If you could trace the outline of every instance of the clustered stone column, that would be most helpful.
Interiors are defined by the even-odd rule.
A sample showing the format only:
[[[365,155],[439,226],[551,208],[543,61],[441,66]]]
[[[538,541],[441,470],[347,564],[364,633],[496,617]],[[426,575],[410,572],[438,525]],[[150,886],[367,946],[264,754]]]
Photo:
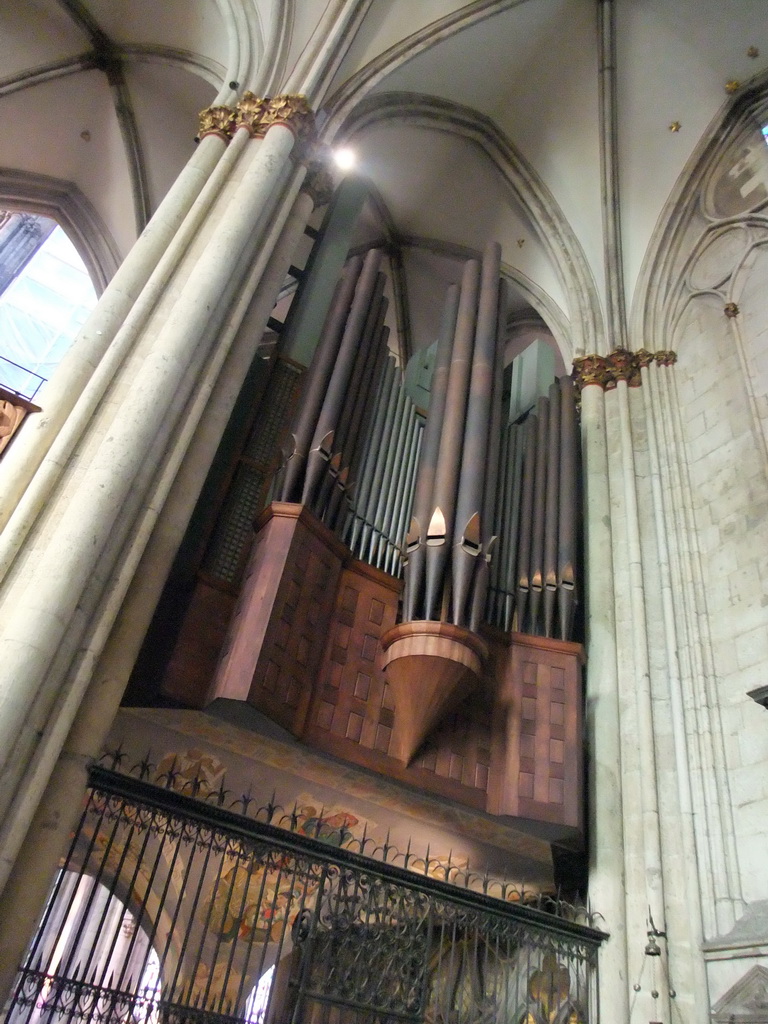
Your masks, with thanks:
[[[691,497],[686,491],[686,456],[675,389],[675,353],[618,350],[606,356],[588,356],[574,361],[574,376],[580,388],[585,451],[589,606],[587,710],[592,764],[590,897],[601,906],[611,938],[601,956],[601,984],[613,1013],[624,1019],[667,1019],[676,1012],[694,1021],[707,1018],[704,960],[689,953],[700,948],[704,935],[729,931],[738,895],[719,785],[717,734],[713,721],[706,645],[699,633],[704,597],[692,544]]]
[[[207,175],[195,157],[175,186],[177,201],[168,220],[153,228],[165,241],[139,242],[124,264],[123,282],[105,294],[63,372],[71,387],[86,362],[92,373],[77,402],[63,402],[60,387],[51,397],[51,417],[64,426],[52,440],[39,430],[17,449],[33,452],[31,472],[18,476],[18,462],[0,471],[23,492],[10,521],[15,537],[5,550],[0,647],[2,745],[0,799],[5,820],[0,836],[0,889],[11,878],[0,907],[0,988],[9,986],[28,937],[17,922],[34,922],[79,803],[87,759],[96,752],[114,714],[164,580],[314,202],[328,200],[330,179],[315,157],[313,115],[304,97],[286,95],[264,100],[247,92],[235,109],[219,107],[202,112],[200,152],[216,149],[216,160],[206,157]],[[25,542],[24,573],[17,572],[13,557]],[[155,248],[164,250],[145,273],[141,253],[151,263]]]

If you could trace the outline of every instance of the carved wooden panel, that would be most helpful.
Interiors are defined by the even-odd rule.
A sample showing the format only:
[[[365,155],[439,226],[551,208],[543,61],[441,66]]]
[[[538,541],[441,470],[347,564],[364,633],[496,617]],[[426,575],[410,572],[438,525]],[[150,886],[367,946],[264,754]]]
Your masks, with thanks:
[[[382,668],[380,639],[396,622],[399,585],[394,579],[360,562],[353,562],[342,574],[326,648],[303,738],[310,744],[390,776],[476,806],[484,806],[490,770],[490,707],[488,701],[469,700],[454,714],[449,716],[430,737],[422,752],[408,768],[388,754],[396,712],[396,708]]]
[[[582,829],[581,646],[514,633],[511,638],[491,631],[485,638],[491,655],[482,685],[437,724],[410,766],[389,753],[397,711],[382,665],[381,637],[395,625],[400,585],[393,577],[352,559],[349,551],[302,506],[276,503],[263,517],[220,665],[209,696],[245,700],[314,747],[416,787],[498,815],[533,820],[553,826],[552,838],[573,838]]]
[[[341,547],[331,534],[299,506],[274,503],[261,527],[247,569],[243,590],[231,626],[218,672],[209,699],[220,697],[245,700],[283,726],[298,734],[301,730],[316,676],[316,668],[323,655],[342,559]]]
[[[484,794],[488,790],[491,771],[491,735],[492,705],[481,695],[472,695],[431,734],[424,746],[423,751],[413,762],[414,767],[454,781]]]
[[[499,757],[503,770],[492,802],[495,813],[531,818],[581,829],[582,823],[581,674],[581,650],[580,645],[515,634],[499,696],[507,711],[506,724],[499,738]]]
[[[314,733],[322,733],[385,753],[389,745],[394,708],[387,692],[380,661],[380,638],[395,622],[399,585],[394,579],[362,563],[354,562],[342,574],[324,658],[318,676],[315,696],[307,727]]]
[[[198,579],[183,621],[179,636],[162,680],[161,689],[164,694],[192,707],[201,708],[205,706],[208,692],[219,659],[222,640],[226,635],[236,604],[236,597],[232,590],[220,584]]]

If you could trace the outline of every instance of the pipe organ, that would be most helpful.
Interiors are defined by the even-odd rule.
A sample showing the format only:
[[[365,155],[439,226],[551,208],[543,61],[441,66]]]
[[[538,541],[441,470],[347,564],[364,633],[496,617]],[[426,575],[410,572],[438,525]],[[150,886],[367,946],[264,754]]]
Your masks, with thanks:
[[[495,556],[490,563],[490,580],[486,605],[486,621],[501,629],[564,640],[573,640],[576,599],[576,576],[579,512],[578,489],[578,435],[574,389],[570,378],[562,378],[550,386],[548,395],[540,397],[536,407],[521,424],[505,424],[502,435],[498,486],[495,497],[494,527],[497,535]]]
[[[402,375],[388,349],[389,330],[384,323],[388,304],[384,293],[385,277],[381,270],[382,252],[372,249],[365,259],[351,259],[339,284],[305,386],[305,395],[289,439],[287,458],[275,489],[281,502],[299,501],[351,548],[357,558],[398,577],[401,573],[401,551],[410,504],[423,422],[404,388]]]
[[[581,647],[576,641],[579,538],[579,438],[574,387],[569,377],[554,381],[533,409],[513,423],[503,391],[503,357],[508,298],[500,267],[500,247],[494,243],[464,265],[461,281],[448,287],[443,306],[427,410],[417,409],[405,385],[404,368],[390,349],[384,256],[377,248],[346,261],[290,422],[283,421],[282,460],[271,488],[272,501],[257,520],[255,540],[236,602],[233,587],[218,667],[189,701],[201,707],[221,700],[246,702],[309,745],[490,813],[539,823],[555,841],[578,841],[582,830]],[[185,700],[179,678],[165,692]]]
[[[477,632],[482,622],[538,636],[571,640],[576,599],[578,439],[574,390],[569,377],[555,382],[522,423],[502,423],[502,362],[505,291],[500,278],[500,250],[489,245],[483,261],[468,260],[460,288],[451,285],[446,294],[427,417],[414,407],[388,345],[387,304],[379,249],[347,263],[305,383],[303,399],[286,447],[286,460],[273,491],[281,502],[301,502],[348,546],[358,559],[405,580],[402,619],[444,620]]]

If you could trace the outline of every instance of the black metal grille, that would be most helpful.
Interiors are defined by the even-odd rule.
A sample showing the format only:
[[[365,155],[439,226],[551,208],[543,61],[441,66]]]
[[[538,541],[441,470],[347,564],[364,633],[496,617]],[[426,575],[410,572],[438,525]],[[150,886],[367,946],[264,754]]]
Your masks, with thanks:
[[[253,522],[265,504],[267,487],[278,456],[279,443],[297,398],[301,375],[301,368],[283,359],[277,359],[272,369],[268,388],[258,415],[238,464],[221,513],[208,546],[202,568],[208,577],[232,584],[238,584],[253,537]]]
[[[188,787],[198,798],[94,767],[86,807],[16,985],[8,1017],[11,1024],[187,1024],[241,1021],[257,1024],[307,1021],[316,1024],[423,1022],[445,1024],[595,1022],[596,955],[603,933],[576,921],[566,904],[551,902],[554,914],[489,896],[487,892],[463,889],[412,870],[430,870],[430,860],[403,855],[402,866],[388,862],[393,848],[379,847],[381,861],[333,844],[344,841],[344,825],[331,828],[320,815],[313,828],[271,804],[259,810],[264,822],[224,810],[225,789],[205,793],[196,779]],[[271,985],[262,982],[260,998],[254,997],[259,981],[272,969]]]

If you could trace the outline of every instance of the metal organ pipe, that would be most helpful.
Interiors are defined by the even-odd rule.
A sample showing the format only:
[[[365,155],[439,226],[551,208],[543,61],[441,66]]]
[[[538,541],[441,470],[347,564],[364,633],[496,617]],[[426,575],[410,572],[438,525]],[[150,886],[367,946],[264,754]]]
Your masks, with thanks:
[[[501,446],[502,397],[503,383],[503,353],[508,311],[508,287],[506,281],[500,279],[500,248],[498,248],[498,262],[495,283],[497,307],[493,312],[495,319],[491,376],[491,394],[488,430],[487,453],[484,463],[485,475],[481,516],[481,536],[483,548],[480,561],[475,573],[471,600],[470,629],[477,632],[483,619],[490,578],[491,563],[498,545],[496,509],[496,500],[499,490],[499,461]]]
[[[404,387],[398,386],[395,409],[390,432],[385,438],[386,447],[379,486],[374,486],[375,498],[372,520],[372,532],[368,550],[365,560],[375,565],[379,566],[379,557],[383,542],[383,532],[384,524],[396,462],[400,458],[405,430],[406,394]]]
[[[327,522],[325,511],[331,500],[342,473],[350,464],[350,449],[353,443],[353,422],[359,423],[371,375],[376,364],[376,351],[374,346],[379,337],[379,325],[386,311],[386,301],[383,296],[384,275],[379,273],[370,300],[370,304],[359,341],[357,352],[334,434],[333,445],[333,457],[328,466],[328,472],[322,480],[315,501],[315,512]]]
[[[438,619],[443,595],[444,576],[450,554],[449,541],[453,534],[454,514],[459,474],[464,421],[474,340],[480,272],[480,264],[475,260],[469,260],[464,267],[454,343],[447,390],[446,407],[450,412],[443,419],[430,518],[427,528],[425,619]]]
[[[512,424],[509,425],[511,458],[505,488],[505,508],[510,511],[509,538],[506,549],[503,615],[502,625],[505,630],[509,630],[512,625],[517,585],[518,557],[518,541],[520,529],[522,507],[520,498],[515,496],[521,496],[525,450],[525,427]]]
[[[349,440],[346,462],[346,479],[339,478],[336,489],[331,497],[328,525],[337,532],[342,539],[347,534],[349,517],[354,511],[353,495],[360,478],[361,464],[367,453],[366,444],[374,427],[374,419],[381,394],[388,351],[386,346],[390,330],[382,323],[386,308],[386,303],[380,311],[373,346],[374,357],[369,360],[369,376],[356,407],[356,415],[350,425]]]
[[[560,487],[558,541],[558,561],[557,576],[559,600],[559,626],[561,639],[571,639],[573,620],[576,597],[576,581],[575,570],[579,506],[578,499],[578,473],[579,437],[576,417],[575,394],[573,382],[570,378],[564,377],[560,379],[561,403],[561,436]]]
[[[371,345],[374,356],[368,362],[365,376],[350,424],[347,448],[347,463],[355,478],[359,475],[360,465],[363,455],[364,441],[370,434],[376,402],[382,383],[384,369],[388,354],[388,343],[389,331],[384,322],[388,305],[386,298],[382,298],[376,317]]]
[[[399,575],[402,570],[403,552],[405,545],[405,534],[412,506],[415,474],[421,445],[423,438],[423,429],[418,415],[414,415],[411,448],[406,475],[404,495],[400,508],[394,534],[394,548],[391,566],[388,570],[392,575]]]
[[[483,546],[483,505],[496,358],[500,261],[500,245],[493,243],[486,247],[483,259],[481,282],[464,429],[464,435],[454,519],[452,561],[452,619],[455,625],[468,626],[473,578]]]
[[[538,430],[538,415],[530,414],[525,425],[521,512],[517,564],[517,629],[522,632],[525,628],[525,618],[528,606],[530,587],[530,575],[533,523],[536,446]]]
[[[362,258],[358,257],[348,262],[334,296],[304,386],[302,398],[293,432],[293,450],[287,462],[280,497],[282,501],[299,501],[303,485],[303,475],[312,439],[334,367],[345,324],[363,263]]]
[[[356,289],[324,400],[317,421],[307,462],[301,502],[309,507],[313,506],[334,449],[334,436],[343,407],[352,373],[361,336],[378,276],[381,254],[379,250],[370,250],[366,256]]]
[[[553,637],[554,616],[556,603],[559,519],[559,503],[560,425],[560,390],[558,382],[554,382],[549,389],[549,398],[547,469],[545,511],[544,560],[543,564],[544,636]]]
[[[379,273],[369,300],[369,305],[358,344],[358,348],[335,432],[335,450],[344,453],[344,463],[348,462],[348,450],[351,443],[353,422],[359,422],[362,407],[371,375],[376,363],[374,346],[379,337],[380,327],[383,323],[388,303],[383,294],[385,279],[384,273]]]
[[[499,470],[494,511],[494,522],[499,532],[499,539],[494,550],[494,556],[490,562],[490,575],[485,613],[488,622],[500,626],[501,610],[504,603],[503,589],[504,572],[507,562],[507,532],[505,528],[504,500],[509,472],[509,430],[506,423],[500,433]]]
[[[566,376],[550,385],[548,396],[539,398],[535,413],[530,413],[522,424],[510,425],[501,452],[499,489],[496,502],[495,529],[499,536],[496,567],[492,566],[493,587],[487,605],[487,620],[500,627],[553,638],[571,639],[576,601],[576,564],[578,536],[578,467],[579,439],[574,387]]]
[[[394,359],[387,354],[373,418],[371,433],[362,454],[360,470],[353,484],[356,498],[349,527],[346,536],[347,543],[352,550],[357,551],[357,542],[362,529],[372,486],[372,477],[384,430],[396,369]],[[386,353],[386,339],[388,335],[388,329],[384,327],[382,345]]]
[[[415,620],[422,612],[421,605],[424,586],[426,532],[433,505],[432,500],[446,401],[447,389],[459,302],[459,287],[452,283],[447,290],[443,309],[430,391],[429,408],[424,428],[413,499],[413,507],[407,542],[408,569],[405,582],[403,617],[405,621]]]
[[[370,549],[375,512],[381,489],[385,467],[387,448],[393,429],[400,390],[400,378],[393,360],[393,371],[381,433],[372,452],[373,458],[370,471],[366,474],[369,481],[365,503],[358,509],[362,516],[362,526],[357,548],[358,556],[366,561]]]
[[[485,248],[482,261],[470,260],[464,264],[461,286],[448,287],[442,314],[426,421],[422,421],[405,390],[402,372],[388,352],[387,303],[379,250],[350,261],[337,288],[307,380],[304,401],[295,423],[293,452],[285,470],[280,499],[295,502],[297,494],[347,543],[354,555],[395,576],[406,562],[403,614],[404,622],[447,619],[461,630],[477,633],[484,617],[498,627],[563,639],[571,639],[576,599],[579,434],[574,387],[569,377],[555,381],[522,423],[502,425],[503,354],[508,298],[500,273],[500,247],[494,243]]]
[[[408,458],[415,426],[415,410],[403,387],[404,406],[401,424],[394,450],[394,459],[382,518],[378,557],[375,564],[380,568],[385,568],[395,547],[395,529],[397,513],[405,499],[404,492]]]
[[[537,402],[537,424],[534,481],[533,525],[531,547],[529,611],[530,632],[535,634],[538,627],[543,584],[544,540],[547,467],[547,453],[549,420],[547,398],[542,396]]]

